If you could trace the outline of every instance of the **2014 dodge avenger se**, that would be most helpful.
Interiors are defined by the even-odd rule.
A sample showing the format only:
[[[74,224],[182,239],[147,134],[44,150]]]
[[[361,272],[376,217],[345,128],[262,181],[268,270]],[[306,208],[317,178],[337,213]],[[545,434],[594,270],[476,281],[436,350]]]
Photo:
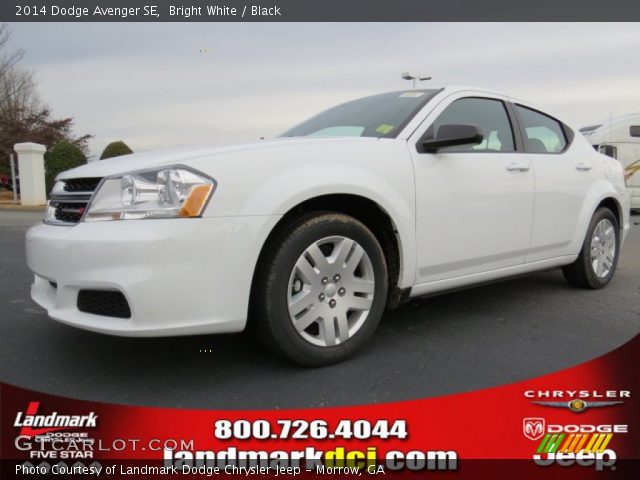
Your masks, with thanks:
[[[566,279],[574,286],[596,289],[605,286],[614,275],[620,247],[629,227],[629,200],[620,163],[595,151],[585,139],[564,123],[519,100],[479,89],[459,87],[392,92],[363,98],[334,107],[306,121],[273,140],[235,146],[190,148],[136,154],[86,165],[60,174],[50,196],[45,221],[27,232],[27,260],[35,275],[31,296],[56,320],[88,330],[124,336],[152,336],[241,332],[249,323],[268,346],[303,365],[320,365],[342,360],[362,347],[374,333],[385,309],[397,306],[409,297],[438,292],[552,267],[562,267]]]

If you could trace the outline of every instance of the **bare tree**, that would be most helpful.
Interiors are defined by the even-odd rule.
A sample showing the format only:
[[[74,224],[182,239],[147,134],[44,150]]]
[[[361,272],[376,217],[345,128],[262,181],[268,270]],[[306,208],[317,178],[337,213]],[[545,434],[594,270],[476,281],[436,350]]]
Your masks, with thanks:
[[[24,51],[20,49],[11,52],[7,51],[11,32],[7,24],[3,22],[0,26],[0,114],[5,120],[12,121],[22,120],[32,114],[40,108],[40,103],[32,71],[20,68],[16,65],[24,57]]]
[[[0,111],[0,115],[12,117],[18,117],[22,118],[36,111],[40,106],[40,101],[36,89],[36,85],[34,81],[32,72],[26,70],[15,68],[9,68],[4,74],[0,75]]]
[[[30,141],[43,144],[50,148],[62,140],[68,140],[86,153],[89,135],[74,137],[72,129],[73,125],[73,118],[56,119],[51,118],[51,111],[46,105],[42,103],[38,94],[33,71],[21,68],[18,64],[25,54],[22,49],[11,51],[8,46],[11,33],[7,24],[0,24],[0,173],[6,173],[8,169],[8,153],[12,151],[15,143]]]
[[[0,52],[3,52],[0,56],[0,76],[3,76],[5,72],[17,64],[21,60],[24,55],[24,50],[19,49],[9,54],[5,49],[9,41],[11,33],[7,24],[3,22],[0,26]]]

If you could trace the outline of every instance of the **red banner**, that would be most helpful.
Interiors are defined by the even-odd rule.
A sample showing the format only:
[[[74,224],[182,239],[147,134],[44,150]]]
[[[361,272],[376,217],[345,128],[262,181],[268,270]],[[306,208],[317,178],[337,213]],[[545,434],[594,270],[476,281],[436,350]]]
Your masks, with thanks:
[[[101,476],[218,475],[284,475],[288,476],[367,475],[418,475],[477,478],[512,478],[516,474],[526,478],[639,478],[640,449],[638,388],[640,384],[640,335],[605,356],[562,371],[526,381],[473,392],[402,402],[364,406],[290,410],[196,410],[126,406],[76,400],[31,391],[6,384],[1,384],[2,458],[3,478],[36,474],[48,475],[85,474]]]

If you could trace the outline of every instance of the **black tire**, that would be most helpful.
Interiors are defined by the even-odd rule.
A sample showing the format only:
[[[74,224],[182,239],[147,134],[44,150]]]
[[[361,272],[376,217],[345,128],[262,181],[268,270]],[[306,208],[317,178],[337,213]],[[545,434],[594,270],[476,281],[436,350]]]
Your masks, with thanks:
[[[272,350],[303,366],[322,366],[342,361],[364,347],[376,330],[386,306],[388,278],[385,256],[376,238],[364,224],[347,215],[330,212],[313,212],[295,219],[275,233],[266,246],[258,265],[252,292],[250,319],[253,331],[258,334],[259,340]],[[296,263],[305,250],[316,242],[331,236],[340,236],[353,240],[363,248],[370,260],[374,275],[373,298],[369,311],[360,327],[352,336],[342,343],[330,346],[317,346],[306,340],[295,328],[289,312],[288,297],[292,275]]]
[[[564,276],[570,285],[580,288],[591,289],[600,289],[607,285],[611,280],[615,272],[619,256],[620,242],[620,234],[619,225],[616,217],[611,210],[605,207],[601,207],[595,212],[589,225],[583,245],[577,259],[573,263],[562,268]],[[591,245],[595,230],[599,223],[604,220],[608,220],[614,228],[615,240],[615,249],[612,263],[608,273],[604,276],[598,276],[594,269],[591,259]]]

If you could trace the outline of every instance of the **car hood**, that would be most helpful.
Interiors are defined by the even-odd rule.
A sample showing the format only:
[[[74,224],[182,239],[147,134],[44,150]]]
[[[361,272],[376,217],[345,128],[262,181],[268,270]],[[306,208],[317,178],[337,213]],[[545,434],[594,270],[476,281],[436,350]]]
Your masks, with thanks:
[[[215,161],[215,157],[227,154],[242,152],[255,152],[251,160],[259,161],[264,159],[267,153],[276,151],[283,148],[290,148],[301,147],[314,144],[367,142],[376,141],[378,138],[362,137],[321,138],[317,137],[298,137],[296,138],[279,138],[235,145],[204,145],[175,148],[142,152],[93,162],[64,172],[59,175],[58,179],[89,177],[104,177],[122,174],[134,171],[166,166],[184,164],[193,159],[205,157],[212,157],[212,161]]]

